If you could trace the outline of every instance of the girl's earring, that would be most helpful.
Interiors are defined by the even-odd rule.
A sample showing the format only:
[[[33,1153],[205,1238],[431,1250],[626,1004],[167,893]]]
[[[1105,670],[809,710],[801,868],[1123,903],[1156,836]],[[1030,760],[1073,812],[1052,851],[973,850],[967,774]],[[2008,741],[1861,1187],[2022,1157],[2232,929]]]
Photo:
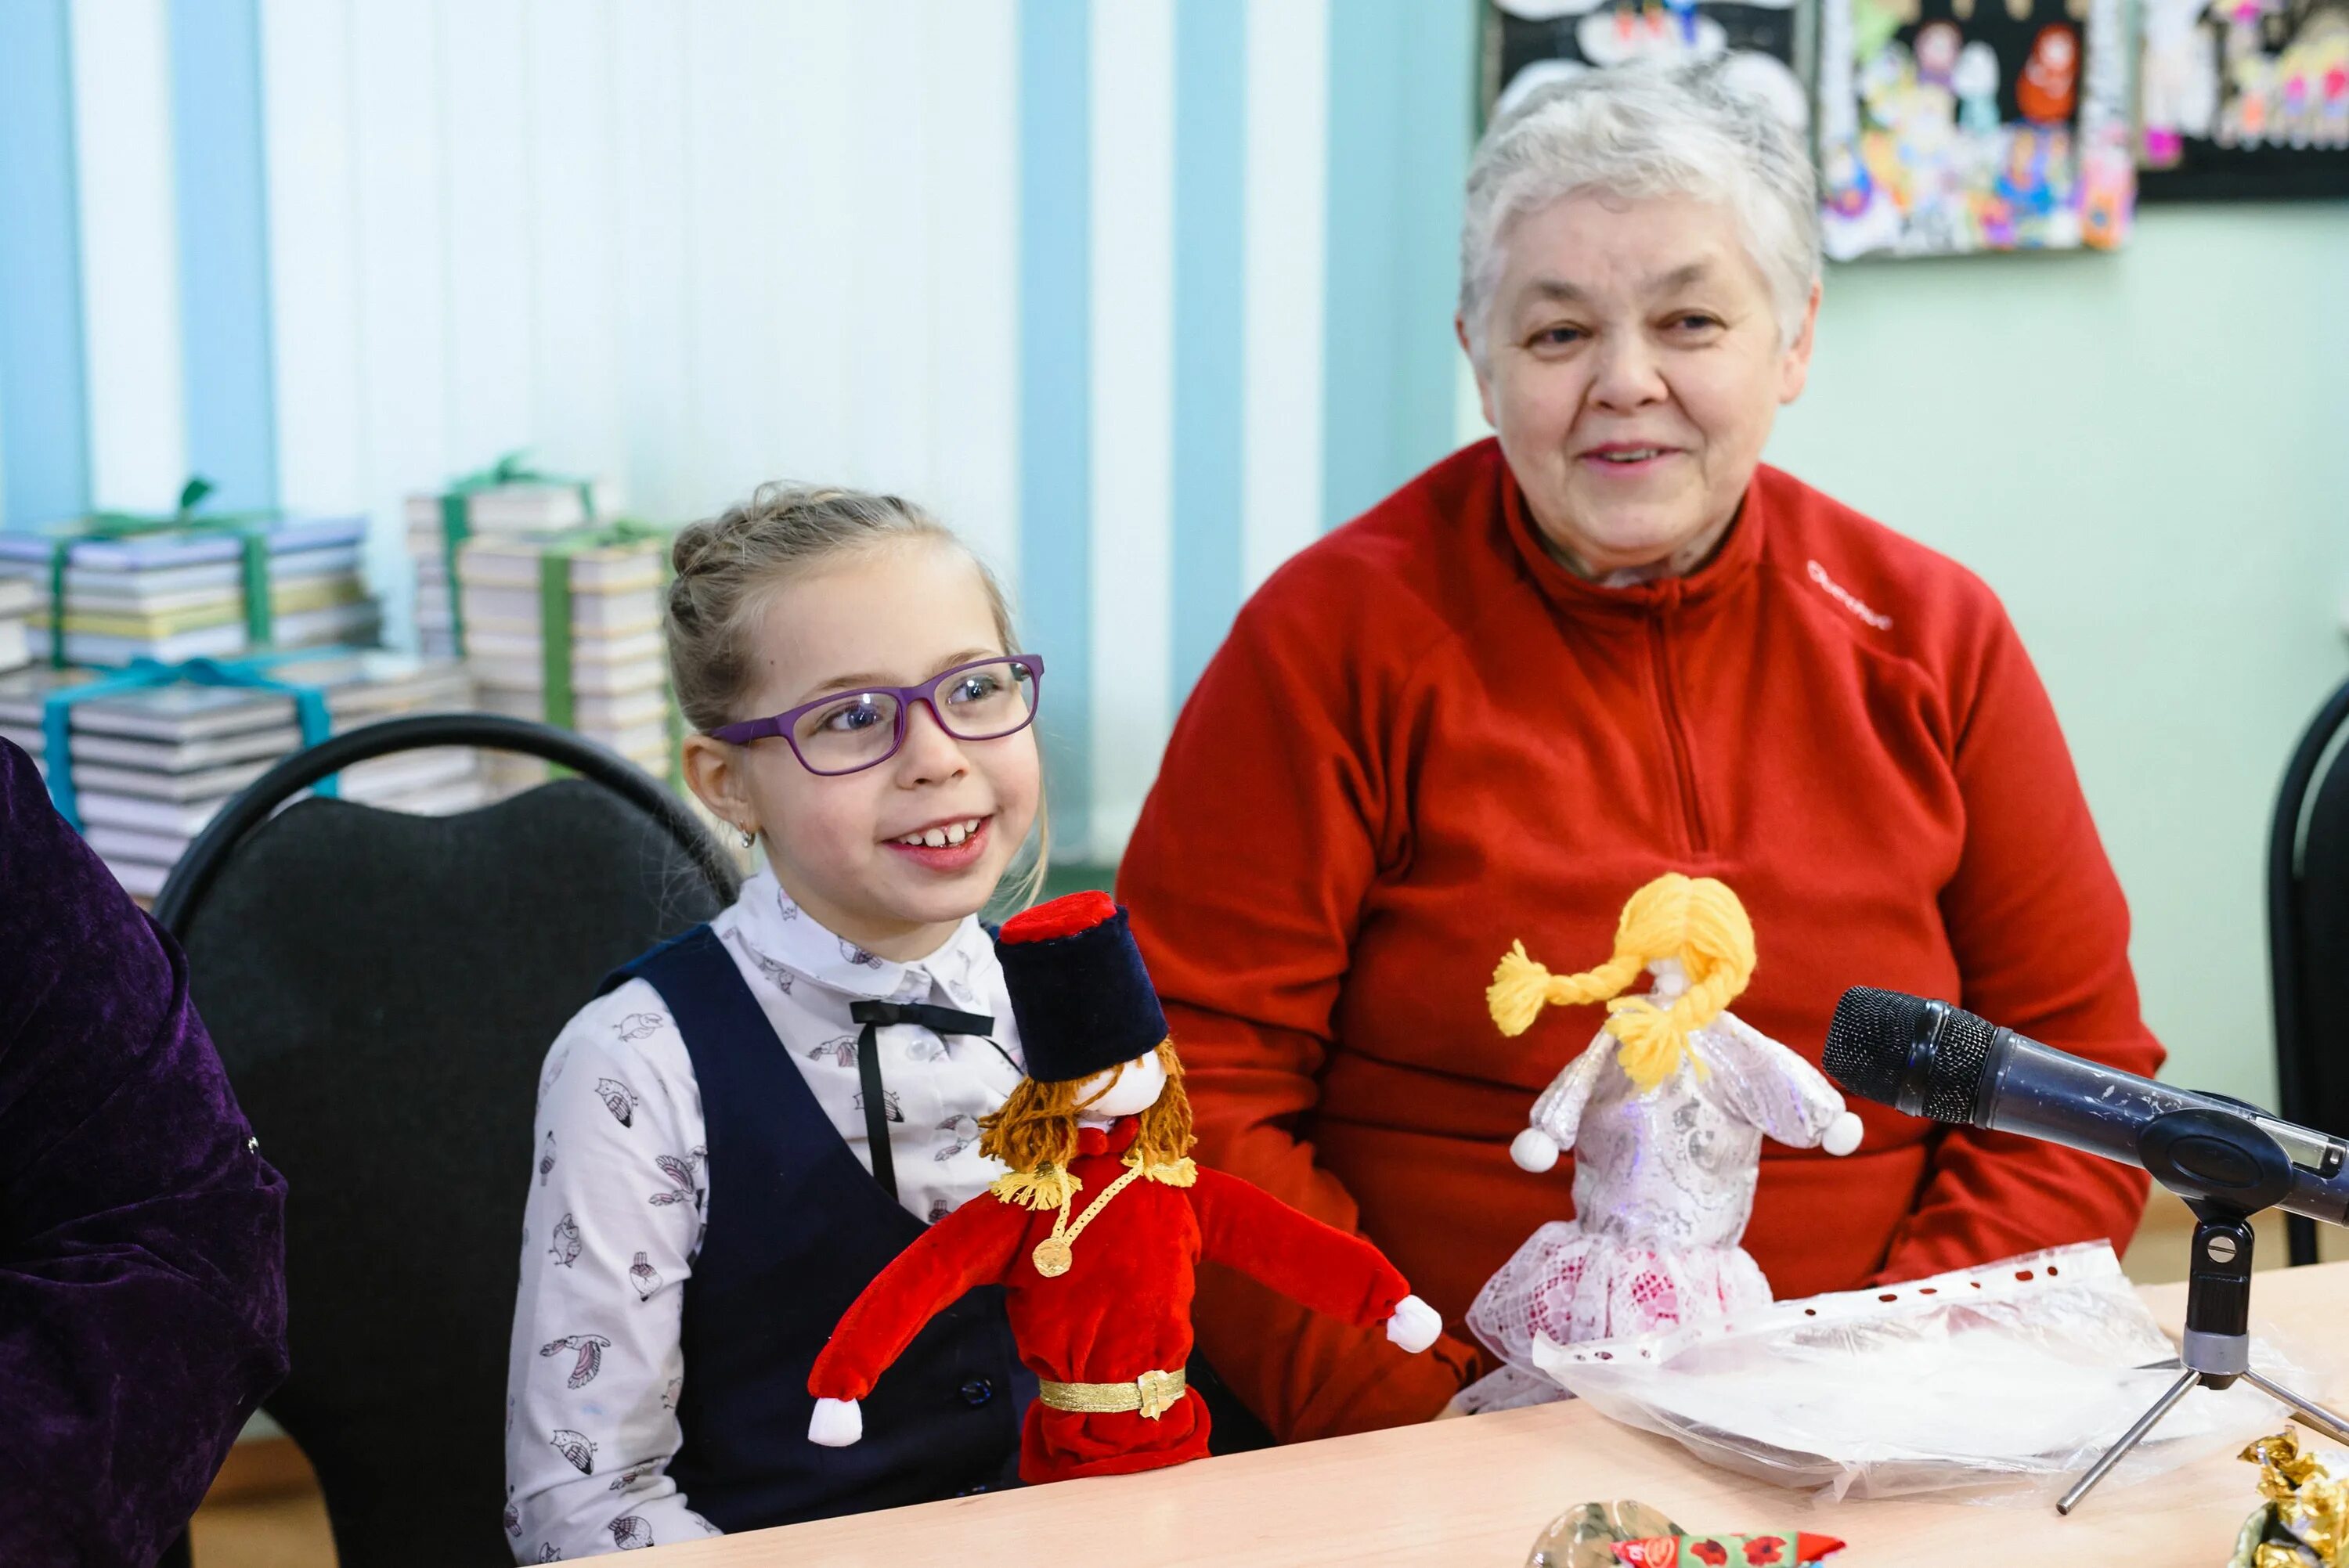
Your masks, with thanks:
[[[752,830],[747,827],[742,827],[738,830],[741,836],[741,844],[744,849],[751,848],[755,841],[755,834]]]

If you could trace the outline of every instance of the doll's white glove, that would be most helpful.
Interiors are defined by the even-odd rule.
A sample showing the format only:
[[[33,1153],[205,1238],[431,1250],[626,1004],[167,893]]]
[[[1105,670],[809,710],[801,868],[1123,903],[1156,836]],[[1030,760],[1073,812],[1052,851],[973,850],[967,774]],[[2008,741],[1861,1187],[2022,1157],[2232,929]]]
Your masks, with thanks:
[[[1407,1353],[1417,1354],[1427,1350],[1436,1340],[1442,1331],[1442,1318],[1433,1307],[1415,1295],[1409,1295],[1400,1302],[1384,1326],[1388,1338]]]
[[[1861,1120],[1856,1113],[1846,1109],[1830,1122],[1822,1138],[1820,1147],[1830,1156],[1846,1156],[1857,1150],[1862,1141],[1863,1130]]]
[[[1535,1173],[1548,1171],[1557,1164],[1561,1151],[1558,1144],[1547,1134],[1537,1128],[1530,1127],[1516,1135],[1510,1146],[1511,1159],[1520,1169]]]
[[[854,1445],[862,1439],[861,1408],[857,1401],[819,1398],[815,1404],[808,1429],[808,1439],[816,1445],[837,1448]]]

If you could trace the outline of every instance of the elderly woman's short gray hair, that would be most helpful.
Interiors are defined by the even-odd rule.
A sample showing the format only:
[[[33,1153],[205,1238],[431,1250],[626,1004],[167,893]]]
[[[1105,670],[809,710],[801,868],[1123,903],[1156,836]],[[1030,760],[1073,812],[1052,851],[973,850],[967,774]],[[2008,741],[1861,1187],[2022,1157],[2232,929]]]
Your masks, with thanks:
[[[1725,204],[1736,218],[1745,246],[1771,291],[1783,342],[1792,343],[1821,265],[1815,174],[1800,135],[1781,119],[1768,100],[1740,85],[1716,59],[1662,67],[1633,65],[1590,71],[1539,90],[1490,128],[1476,150],[1468,174],[1462,238],[1461,315],[1476,362],[1485,360],[1486,316],[1505,263],[1500,250],[1511,222],[1568,195],[1589,190],[1626,200],[1680,194]]]

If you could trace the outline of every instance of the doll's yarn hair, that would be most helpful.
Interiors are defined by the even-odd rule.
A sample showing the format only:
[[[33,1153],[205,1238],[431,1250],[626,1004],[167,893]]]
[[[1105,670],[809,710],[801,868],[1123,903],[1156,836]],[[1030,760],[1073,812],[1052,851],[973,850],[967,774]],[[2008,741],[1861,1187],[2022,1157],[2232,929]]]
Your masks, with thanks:
[[[1691,1031],[1711,1024],[1748,985],[1757,961],[1751,920],[1734,892],[1719,880],[1674,873],[1661,876],[1634,893],[1622,911],[1612,955],[1602,965],[1577,974],[1557,976],[1527,956],[1521,940],[1499,962],[1486,996],[1492,1017],[1504,1035],[1514,1037],[1529,1028],[1545,1006],[1606,1001],[1610,1014],[1604,1027],[1620,1042],[1617,1060],[1639,1089],[1651,1091],[1678,1069]],[[1621,996],[1650,962],[1678,959],[1688,977],[1689,988],[1666,1008],[1658,1008],[1650,998]]]
[[[1050,1083],[1024,1078],[997,1111],[980,1119],[979,1152],[1002,1161],[1010,1172],[994,1185],[997,1196],[1033,1208],[1057,1207],[1081,1185],[1067,1171],[1079,1149],[1079,1118],[1090,1101],[1078,1099],[1084,1078]],[[1139,1115],[1137,1134],[1126,1155],[1126,1162],[1139,1165],[1146,1178],[1178,1185],[1190,1185],[1189,1151],[1194,1142],[1191,1111],[1180,1061],[1170,1037],[1154,1049],[1167,1080],[1156,1102]],[[1092,1099],[1097,1099],[1118,1081],[1114,1075]]]

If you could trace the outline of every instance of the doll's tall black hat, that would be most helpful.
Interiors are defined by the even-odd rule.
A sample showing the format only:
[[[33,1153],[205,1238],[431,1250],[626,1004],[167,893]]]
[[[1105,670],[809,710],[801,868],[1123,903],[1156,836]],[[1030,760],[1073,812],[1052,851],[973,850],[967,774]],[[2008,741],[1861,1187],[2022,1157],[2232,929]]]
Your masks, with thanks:
[[[1068,894],[1017,914],[1002,927],[996,944],[1030,1078],[1048,1082],[1076,1081],[1145,1055],[1167,1037],[1168,1029],[1160,1003],[1131,931],[1126,912],[1103,892]]]

